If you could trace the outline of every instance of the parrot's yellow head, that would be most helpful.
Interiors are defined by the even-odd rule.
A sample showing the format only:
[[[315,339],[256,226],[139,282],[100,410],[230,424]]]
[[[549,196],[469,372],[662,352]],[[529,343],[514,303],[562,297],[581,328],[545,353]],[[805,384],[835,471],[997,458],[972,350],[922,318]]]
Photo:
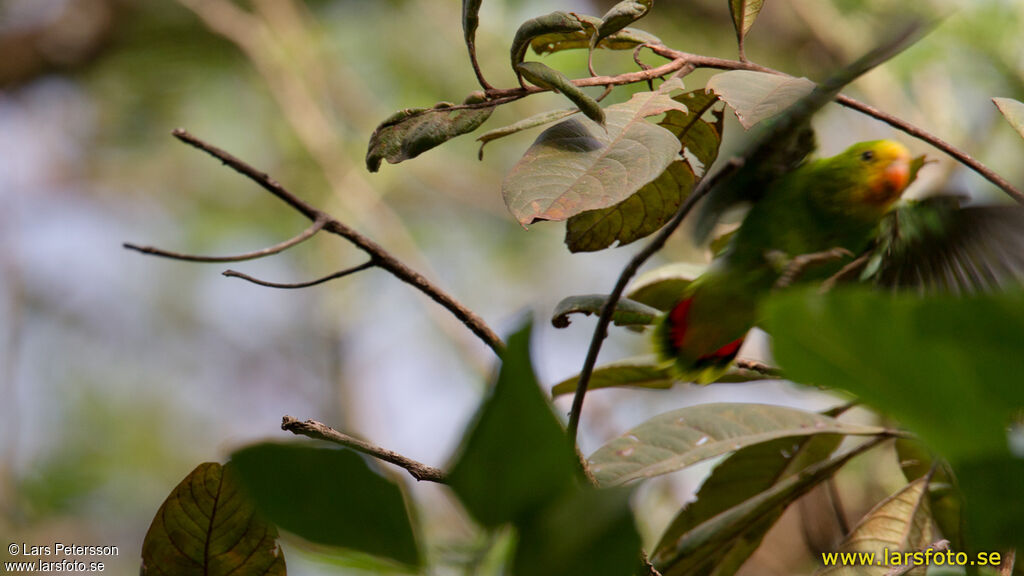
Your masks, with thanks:
[[[911,181],[912,169],[912,158],[908,149],[901,143],[889,140],[878,140],[855,144],[842,154],[846,164],[856,172],[864,185],[858,188],[861,196],[860,201],[878,208],[886,209],[898,199]]]

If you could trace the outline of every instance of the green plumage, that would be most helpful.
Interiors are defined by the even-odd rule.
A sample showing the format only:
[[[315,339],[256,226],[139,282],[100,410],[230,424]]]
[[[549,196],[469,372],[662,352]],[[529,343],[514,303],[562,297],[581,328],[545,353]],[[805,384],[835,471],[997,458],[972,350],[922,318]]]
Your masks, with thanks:
[[[822,279],[838,271],[844,262],[834,260],[794,270],[793,259],[838,248],[857,255],[869,248],[877,234],[879,224],[910,180],[910,154],[903,145],[889,141],[875,141],[857,144],[837,156],[806,162],[771,184],[752,207],[738,230],[707,272],[690,285],[680,302],[659,325],[654,339],[661,357],[671,360],[678,377],[703,383],[713,381],[727,369],[747,332],[757,321],[760,302],[778,283],[782,274],[799,272],[800,280]]]

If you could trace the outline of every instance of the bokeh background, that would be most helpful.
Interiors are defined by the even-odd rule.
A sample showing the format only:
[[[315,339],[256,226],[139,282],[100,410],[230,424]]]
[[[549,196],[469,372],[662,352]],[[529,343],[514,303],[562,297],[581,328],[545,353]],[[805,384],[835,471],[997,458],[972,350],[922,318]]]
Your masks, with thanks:
[[[268,172],[290,190],[369,235],[507,333],[527,312],[536,314],[535,363],[545,386],[575,374],[582,363],[594,320],[581,318],[560,332],[545,322],[555,304],[566,295],[607,291],[635,246],[570,256],[557,223],[522,229],[506,211],[500,197],[501,178],[537,133],[527,133],[489,144],[482,162],[472,137],[461,137],[412,161],[369,175],[364,166],[366,142],[376,124],[397,109],[460,100],[476,87],[462,40],[459,2],[418,0],[4,0],[0,2],[0,540],[4,543],[117,545],[107,574],[136,574],[143,535],[166,494],[195,466],[258,439],[289,439],[278,429],[282,415],[318,419],[432,465],[445,465],[483,392],[495,358],[468,331],[425,297],[376,269],[304,291],[277,291],[220,276],[225,265],[181,263],[122,250],[123,241],[203,254],[233,254],[275,244],[309,224],[255,185],[169,136],[181,126]],[[930,37],[851,87],[850,93],[946,138],[1017,184],[1024,182],[1024,143],[1000,118],[989,97],[1024,98],[1024,2],[1017,0],[931,0],[915,10],[945,17]],[[900,0],[777,0],[769,2],[748,39],[748,56],[761,63],[815,79],[866,50],[909,7]],[[777,382],[657,391],[600,391],[589,396],[583,420],[584,453],[654,414],[687,404],[725,399],[827,407],[841,399]],[[833,106],[816,121],[823,152],[832,153],[859,139],[894,136],[934,158],[912,193],[944,189],[999,201],[1000,191],[935,151],[869,119]],[[726,0],[662,0],[640,25],[678,49],[726,57],[736,54]],[[437,574],[469,572],[486,543],[442,488],[409,482]],[[836,524],[818,493],[790,512],[746,570],[751,574],[790,574],[808,567],[809,549],[828,546]],[[520,21],[556,9],[601,15],[613,2],[484,0],[477,43],[483,67],[492,84],[512,86],[506,49]],[[335,237],[321,237],[275,257],[231,267],[281,283],[309,279],[361,262],[361,254]],[[636,499],[643,534],[652,542],[709,468],[702,466],[646,485]],[[851,520],[900,483],[895,462],[860,460],[838,477]],[[384,569],[364,558],[318,550],[286,537],[286,555],[293,574],[367,573]],[[484,129],[565,104],[543,94],[498,110]],[[647,351],[647,338],[616,331],[601,357],[606,361]],[[662,260],[706,258],[681,233],[661,255]],[[545,61],[577,76],[585,73],[585,56],[578,52],[551,56]],[[599,53],[595,64],[606,73],[635,69],[628,54]],[[726,149],[742,144],[741,128],[729,118]],[[699,71],[685,81],[696,88],[710,75]]]

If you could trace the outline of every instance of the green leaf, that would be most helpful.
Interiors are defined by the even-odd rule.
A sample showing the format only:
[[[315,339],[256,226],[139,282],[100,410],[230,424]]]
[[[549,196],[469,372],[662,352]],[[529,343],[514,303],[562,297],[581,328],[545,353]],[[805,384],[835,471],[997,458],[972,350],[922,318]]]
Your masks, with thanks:
[[[622,0],[609,9],[602,18],[596,35],[591,42],[595,46],[603,39],[609,37],[647,14],[653,4],[653,0]]]
[[[681,158],[672,163],[662,174],[625,200],[612,207],[584,212],[570,218],[567,223],[565,241],[571,252],[597,251],[617,243],[622,246],[652,234],[668,222],[692,191],[697,180],[696,174],[702,174],[715,160],[721,140],[723,114],[719,113],[714,123],[700,119],[718,98],[699,89],[673,98],[686,106],[688,111],[670,110],[659,124],[677,136],[681,145],[691,153],[695,165],[688,159]]]
[[[532,42],[539,41],[546,43],[555,42],[562,38],[574,38],[579,37],[588,42],[591,35],[596,29],[600,21],[594,17],[558,11],[531,19],[526,21],[518,28],[512,43],[510,52],[512,68],[519,74],[517,67],[524,59],[528,48]]]
[[[740,123],[745,129],[749,129],[763,120],[780,114],[802,98],[808,95],[815,87],[815,83],[805,78],[794,78],[771,73],[743,70],[735,70],[717,74],[708,81],[706,89],[715,93],[733,109]]]
[[[681,262],[663,266],[639,275],[630,285],[626,292],[626,297],[664,311],[671,309],[679,300],[691,282],[706,271],[706,265]]]
[[[169,495],[157,512],[143,542],[141,575],[171,574],[175,576],[262,575],[285,575],[286,571],[284,556],[277,542],[278,535],[276,527],[257,515],[254,504],[240,491],[232,467],[213,463],[204,463],[195,468]]]
[[[571,296],[564,299],[557,305],[551,320],[553,326],[557,328],[564,328],[570,325],[569,315],[576,313],[587,315],[599,315],[607,299],[606,295],[595,294]],[[617,304],[611,320],[618,326],[646,326],[652,324],[662,312],[644,304],[625,299],[621,299]]]
[[[536,54],[543,55],[568,50],[589,48],[594,31],[600,22],[597,18],[577,16],[588,20],[593,20],[593,27],[577,32],[558,34],[547,34],[533,38],[530,42],[530,46]],[[659,38],[645,31],[627,27],[603,39],[595,47],[599,49],[622,50],[631,50],[642,44],[658,45],[663,43]]]
[[[241,484],[255,501],[262,512],[279,526],[311,542],[347,548],[414,566],[419,565],[420,557],[406,503],[399,485],[372,470],[363,457],[353,451],[303,443],[260,443],[232,453],[231,465],[235,467]]]
[[[516,71],[525,79],[539,87],[561,93],[576,105],[584,115],[600,125],[604,126],[605,118],[604,111],[597,102],[572,83],[570,79],[560,72],[538,62],[522,62],[516,65]]]
[[[763,0],[730,0],[730,10],[736,33],[738,43],[741,47],[741,52],[745,37],[753,25],[757,17],[763,6]]]
[[[876,562],[882,561],[882,565],[864,566],[848,566],[836,565],[824,567],[815,573],[819,575],[884,576],[891,573],[885,553],[922,551],[933,543],[932,527],[927,495],[928,476],[912,482],[877,505],[864,517],[840,545],[838,552],[854,552],[875,553]],[[924,576],[926,568],[922,565],[906,573],[912,576]]]
[[[606,444],[590,457],[591,471],[602,486],[620,485],[632,480],[670,473],[706,459],[741,449],[746,446],[786,437],[797,437],[821,434],[871,435],[881,433],[882,428],[844,423],[827,416],[787,407],[759,404],[713,403],[682,408],[655,417]]]
[[[642,356],[611,363],[595,368],[587,390],[593,390],[612,387],[634,387],[656,389],[666,389],[671,388],[675,381],[667,368],[659,363],[654,356]],[[559,383],[552,388],[552,395],[556,397],[561,395],[575,393],[579,376],[574,376]]]
[[[979,520],[967,522],[968,542],[982,550],[1024,533],[1024,514],[1008,514],[1024,505],[1024,474],[1016,475],[1022,461],[1013,456],[1008,445],[1007,428],[1024,405],[1024,390],[1011,375],[1024,374],[1024,355],[1020,354],[1019,343],[1024,341],[1024,295],[1017,293],[968,298],[897,296],[850,289],[820,296],[796,290],[773,296],[766,305],[766,325],[773,337],[773,353],[789,378],[802,382],[843,388],[859,396],[866,403],[899,420],[950,461],[963,489],[965,510]],[[993,483],[986,490],[984,481],[963,481],[964,466]]]
[[[367,169],[371,172],[378,171],[382,160],[386,159],[390,163],[395,164],[415,157],[426,151],[460,135],[472,132],[488,119],[493,111],[493,107],[451,110],[452,103],[442,102],[431,108],[405,109],[394,114],[379,125],[371,136],[366,158]],[[482,92],[476,92],[465,99],[464,104],[480,103],[486,101]]]
[[[599,490],[588,488],[552,503],[550,507],[519,525],[519,541],[513,561],[513,574],[534,576],[624,576],[634,573],[640,564],[641,539],[637,531],[629,505],[630,491],[625,489]]]
[[[686,559],[687,563],[698,566],[714,560],[718,547],[735,542],[750,530],[767,530],[765,524],[782,510],[817,485],[831,477],[852,458],[877,445],[876,440],[857,447],[843,454],[813,465],[796,474],[790,475],[762,492],[714,515],[688,531],[650,559],[657,569],[675,559]],[[665,574],[683,574],[680,572],[672,571]]]
[[[704,482],[697,494],[696,499],[683,508],[670,524],[652,553],[659,561],[659,570],[666,576],[674,574],[711,574],[728,564],[735,571],[756,550],[767,531],[784,512],[785,506],[777,507],[753,525],[730,540],[712,540],[703,549],[685,557],[673,557],[674,545],[689,532],[723,511],[739,505],[771,487],[782,480],[829,458],[842,442],[843,435],[822,434],[817,436],[783,438],[746,447],[733,454],[716,467]]]
[[[634,94],[630,101],[605,108],[607,132],[593,122],[578,118],[567,120],[545,130],[505,178],[502,191],[507,206],[521,224],[526,225],[539,220],[563,220],[581,212],[611,206],[620,202],[660,175],[679,155],[679,141],[671,131],[647,122],[646,117],[674,110],[685,110],[685,106],[670,97],[669,93],[682,85],[678,81],[664,83],[657,91]]]
[[[993,101],[999,110],[1014,129],[1024,138],[1024,103],[1008,98],[993,98]]]
[[[526,130],[568,117],[579,112],[579,108],[571,108],[569,109],[557,110],[540,113],[521,120],[509,125],[491,130],[476,139],[482,143],[477,156],[482,160],[484,146],[489,142],[495,140]]]
[[[576,458],[563,428],[554,415],[537,382],[529,357],[530,323],[510,336],[496,384],[464,437],[464,443],[448,476],[449,484],[472,515],[484,526],[491,527],[528,517],[565,493],[574,485],[577,471]]]

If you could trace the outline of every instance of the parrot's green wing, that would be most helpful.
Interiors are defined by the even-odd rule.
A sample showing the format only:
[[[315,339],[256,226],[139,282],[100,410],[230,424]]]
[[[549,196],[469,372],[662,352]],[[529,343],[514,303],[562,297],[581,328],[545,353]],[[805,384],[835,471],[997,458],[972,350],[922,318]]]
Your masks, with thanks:
[[[905,204],[891,212],[882,223],[878,239],[861,276],[862,280],[897,289],[913,289],[924,292],[945,291],[956,293],[985,291],[1024,284],[1024,207],[1017,205],[991,205],[961,206],[963,198],[958,196],[940,195]]]
[[[709,193],[697,218],[695,230],[697,242],[703,242],[725,212],[737,204],[757,201],[765,192],[771,183],[800,164],[814,148],[814,137],[809,122],[814,114],[837,96],[845,86],[863,74],[898,54],[918,40],[926,30],[922,23],[916,21],[898,34],[829,78],[808,94],[789,107],[763,130],[746,153],[742,154],[743,164],[730,176],[719,181]]]

